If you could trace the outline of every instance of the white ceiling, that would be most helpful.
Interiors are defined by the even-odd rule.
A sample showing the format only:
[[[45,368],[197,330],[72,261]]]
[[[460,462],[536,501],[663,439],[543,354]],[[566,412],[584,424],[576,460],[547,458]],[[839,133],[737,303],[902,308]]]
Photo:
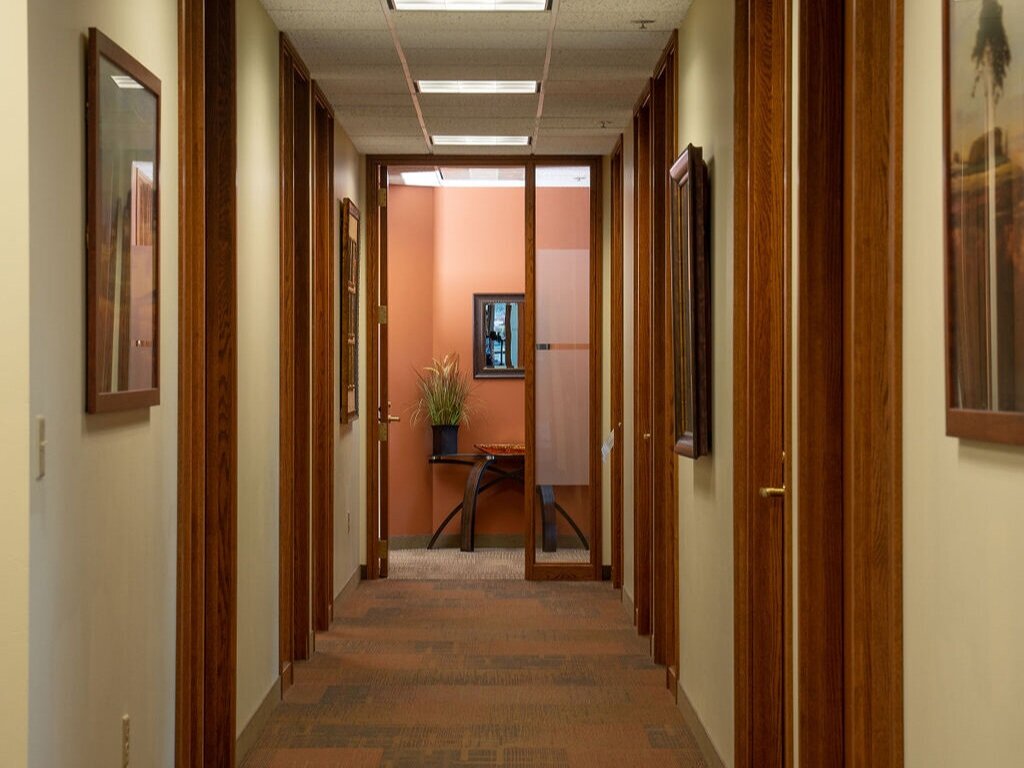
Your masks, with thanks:
[[[386,0],[262,0],[276,25],[288,35],[335,108],[338,119],[360,152],[367,154],[495,153],[495,148],[432,148],[426,137],[433,134],[528,135],[534,140],[530,148],[501,147],[501,154],[607,154],[632,118],[632,109],[672,32],[682,19],[693,0],[554,0],[550,12],[392,12]],[[520,79],[542,81],[541,94],[508,95],[414,94],[410,82],[423,79],[502,80]],[[633,20],[652,19],[642,31]]]

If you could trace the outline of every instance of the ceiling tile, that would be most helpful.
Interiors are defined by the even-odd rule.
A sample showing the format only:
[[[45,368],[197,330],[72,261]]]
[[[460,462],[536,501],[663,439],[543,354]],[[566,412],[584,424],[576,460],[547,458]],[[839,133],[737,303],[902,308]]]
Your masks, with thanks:
[[[486,49],[464,48],[455,49],[447,48],[412,48],[403,46],[412,75],[416,79],[424,79],[419,73],[422,68],[441,66],[458,68],[464,73],[457,79],[488,79],[477,74],[477,72],[503,67],[533,67],[542,72],[546,52],[544,48],[534,49]]]
[[[351,138],[358,151],[363,154],[423,154],[428,152],[428,148],[421,134],[417,136],[395,136],[365,135]]]
[[[419,99],[422,111],[426,118],[449,116],[453,118],[535,118],[539,98],[538,94],[492,95],[426,94],[420,94]]]
[[[298,10],[268,10],[270,17],[279,28],[287,32],[298,30],[321,29],[365,30],[372,31],[387,30],[386,18],[379,8],[375,11],[349,13],[333,9],[320,11]]]
[[[423,49],[431,49],[444,51],[473,50],[531,50],[539,51],[541,56],[546,52],[548,33],[544,31],[491,29],[487,30],[473,30],[451,27],[453,28],[407,31],[399,30],[399,40],[404,50]]]
[[[425,118],[427,130],[432,135],[438,134],[445,135],[532,135],[536,124],[535,118],[482,118],[478,117],[466,118],[455,118],[448,116]]]
[[[383,117],[379,115],[367,116],[351,116],[339,111],[338,118],[345,130],[351,137],[367,135],[394,136],[423,136],[418,121],[415,117]]]

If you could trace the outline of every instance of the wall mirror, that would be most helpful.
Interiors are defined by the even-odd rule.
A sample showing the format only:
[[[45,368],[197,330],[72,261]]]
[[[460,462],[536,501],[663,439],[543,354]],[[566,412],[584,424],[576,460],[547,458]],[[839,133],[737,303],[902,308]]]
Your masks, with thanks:
[[[670,173],[674,183],[671,189],[671,244],[670,273],[672,308],[672,340],[675,400],[674,413],[676,453],[696,459],[710,451],[710,393],[711,293],[708,231],[710,220],[707,166],[703,161],[701,148],[689,145],[672,166]]]
[[[1024,37],[1024,7],[1019,3],[945,1],[944,21],[945,151],[946,349],[947,397],[946,419],[947,435],[986,441],[1024,445],[1024,144],[1024,71],[1015,59],[1021,52],[1012,47]]]
[[[86,67],[87,77],[86,127],[87,324],[86,409],[91,413],[145,408],[159,403],[159,192],[160,80],[116,44],[94,28],[89,30]]]
[[[358,416],[358,344],[359,322],[359,287],[360,215],[358,207],[347,197],[342,203],[340,251],[341,265],[340,313],[341,321],[341,369],[340,373],[341,391],[341,423],[352,423]]]
[[[525,378],[523,347],[524,294],[474,294],[474,378]]]

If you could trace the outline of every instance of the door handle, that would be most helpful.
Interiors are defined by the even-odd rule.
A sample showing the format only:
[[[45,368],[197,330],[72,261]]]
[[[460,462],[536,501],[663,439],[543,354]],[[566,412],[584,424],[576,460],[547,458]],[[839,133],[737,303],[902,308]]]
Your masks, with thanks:
[[[651,432],[647,432],[643,434],[643,439],[646,440],[650,440],[651,438]]]
[[[400,422],[401,418],[400,416],[389,415],[386,420],[390,423]]]
[[[786,486],[784,485],[781,487],[760,487],[759,492],[760,496],[765,499],[780,497],[784,497],[786,493]]]

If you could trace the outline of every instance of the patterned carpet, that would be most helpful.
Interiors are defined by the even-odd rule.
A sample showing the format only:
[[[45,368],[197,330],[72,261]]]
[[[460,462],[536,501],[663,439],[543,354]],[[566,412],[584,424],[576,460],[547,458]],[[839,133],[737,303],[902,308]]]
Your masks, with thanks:
[[[473,552],[466,553],[454,548],[432,549],[392,549],[388,558],[389,578],[399,580],[522,580],[525,574],[524,549],[494,549],[478,548]],[[590,554],[589,550],[574,548],[562,548],[557,552],[551,553],[537,552],[536,562],[589,562]]]
[[[362,584],[343,605],[330,631],[318,636],[316,657],[296,668],[295,682],[243,764],[245,768],[445,768],[452,766],[611,768],[703,768],[705,762],[664,684],[665,672],[649,660],[646,641],[636,636],[616,593],[605,583],[543,583],[516,581],[436,582],[384,581]]]

